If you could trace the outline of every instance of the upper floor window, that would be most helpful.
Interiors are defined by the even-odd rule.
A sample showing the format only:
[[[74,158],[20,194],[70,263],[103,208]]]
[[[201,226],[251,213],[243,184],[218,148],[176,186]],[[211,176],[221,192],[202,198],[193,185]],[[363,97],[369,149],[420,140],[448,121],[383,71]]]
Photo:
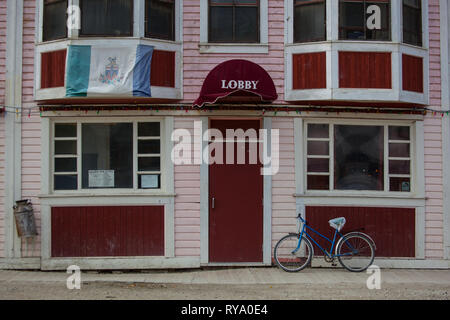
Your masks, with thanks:
[[[422,46],[422,19],[421,0],[403,0],[403,42],[409,44],[418,46]]]
[[[322,41],[326,40],[326,7],[325,0],[294,0],[294,42],[305,42]]]
[[[133,0],[80,0],[81,18],[81,26],[80,35],[89,36],[133,36]]]
[[[391,37],[390,8],[390,0],[339,0],[339,39],[344,40],[373,40],[390,41]]]
[[[259,9],[259,0],[209,0],[209,32],[208,42],[229,43],[235,42],[246,43],[256,43],[260,42]]]
[[[43,41],[48,41],[60,39],[67,37],[67,30],[66,23],[67,17],[66,13],[68,4],[68,0],[44,0],[44,6],[43,19],[45,23],[43,25]]]
[[[156,38],[170,40],[175,40],[175,0],[145,0],[146,7],[145,36],[151,38]]]

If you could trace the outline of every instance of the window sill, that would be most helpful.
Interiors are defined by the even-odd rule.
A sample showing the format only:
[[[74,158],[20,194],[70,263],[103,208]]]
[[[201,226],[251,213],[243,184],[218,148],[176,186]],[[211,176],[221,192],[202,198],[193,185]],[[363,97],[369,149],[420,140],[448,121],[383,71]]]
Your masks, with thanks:
[[[269,44],[253,43],[199,43],[199,53],[240,53],[261,54],[267,54],[269,51]]]
[[[137,192],[114,192],[106,193],[104,190],[102,193],[96,192],[85,192],[81,193],[79,192],[69,192],[46,194],[42,194],[38,195],[38,198],[43,199],[50,199],[55,198],[53,199],[68,198],[93,198],[91,197],[100,198],[98,197],[106,198],[129,197],[153,197],[157,198],[162,197],[174,197],[177,195],[174,193],[170,193],[158,191],[156,192],[141,192],[143,191]]]
[[[401,193],[403,192],[388,192],[390,193],[380,191],[380,192],[357,191],[345,192],[340,192],[322,191],[324,192],[316,191],[309,191],[303,194],[293,194],[293,197],[300,198],[305,198],[309,197],[314,198],[320,197],[351,198],[384,198],[407,199],[422,200],[426,200],[425,196],[421,196],[407,192]]]

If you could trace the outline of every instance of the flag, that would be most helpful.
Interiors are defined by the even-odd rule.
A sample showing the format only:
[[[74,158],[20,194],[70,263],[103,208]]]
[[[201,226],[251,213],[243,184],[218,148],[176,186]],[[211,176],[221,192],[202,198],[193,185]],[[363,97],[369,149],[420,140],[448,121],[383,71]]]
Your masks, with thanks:
[[[68,49],[66,68],[66,97],[125,97],[129,96],[146,97],[151,97],[150,81],[151,63],[153,48],[152,46],[142,45],[115,47],[105,46],[70,45]]]

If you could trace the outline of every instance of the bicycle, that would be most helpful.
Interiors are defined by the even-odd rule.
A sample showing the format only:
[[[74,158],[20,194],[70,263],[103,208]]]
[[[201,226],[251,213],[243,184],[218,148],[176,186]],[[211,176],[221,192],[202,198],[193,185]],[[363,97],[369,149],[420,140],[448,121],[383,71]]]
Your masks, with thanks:
[[[311,240],[323,252],[325,261],[335,264],[336,258],[343,267],[349,271],[354,272],[361,272],[367,269],[374,261],[376,248],[375,243],[369,235],[358,231],[353,231],[344,235],[340,232],[346,221],[344,217],[337,218],[329,220],[330,226],[335,229],[334,235],[332,240],[310,227],[300,213],[297,218],[297,233],[290,233],[279,240],[275,246],[274,251],[274,258],[277,265],[282,269],[288,272],[297,272],[303,269],[310,264],[315,252]],[[307,229],[312,231],[326,240],[331,244],[329,251],[323,248],[308,234]],[[340,238],[336,243],[338,234]],[[333,254],[333,248],[335,248],[335,253]]]

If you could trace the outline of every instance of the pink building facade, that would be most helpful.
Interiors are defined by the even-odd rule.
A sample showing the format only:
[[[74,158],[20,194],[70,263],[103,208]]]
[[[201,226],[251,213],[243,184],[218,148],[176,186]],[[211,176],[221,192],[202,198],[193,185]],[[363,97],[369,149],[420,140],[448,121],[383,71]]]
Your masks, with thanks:
[[[381,267],[408,268],[450,268],[450,200],[449,193],[450,152],[449,41],[448,36],[450,8],[445,0],[415,1],[312,1],[278,0],[232,1],[226,5],[214,0],[134,1],[119,0],[108,8],[103,1],[0,0],[0,159],[0,268],[58,270],[75,264],[84,269],[194,268],[203,266],[272,265],[274,244],[286,233],[295,231],[298,212],[322,232],[331,235],[327,220],[345,215],[348,230],[362,228],[378,243],[375,264]],[[80,58],[88,49],[92,60],[96,51],[108,51],[111,57],[120,57],[120,48],[151,48],[150,79],[151,94],[143,97],[115,92],[82,92],[71,81],[82,77]],[[224,133],[226,129],[265,129],[273,135],[260,152],[279,151],[277,170],[263,176],[260,171],[275,163],[217,165],[204,162],[209,142],[206,130],[215,128]],[[13,207],[19,199],[28,199],[32,202],[39,236],[27,238],[17,236]],[[171,161],[175,150],[192,151],[181,161]],[[315,257],[312,266],[329,266],[322,257]],[[75,23],[67,29],[66,10]],[[104,17],[122,15],[120,24]],[[198,98],[207,103],[194,105]],[[115,66],[105,65],[105,73]]]

